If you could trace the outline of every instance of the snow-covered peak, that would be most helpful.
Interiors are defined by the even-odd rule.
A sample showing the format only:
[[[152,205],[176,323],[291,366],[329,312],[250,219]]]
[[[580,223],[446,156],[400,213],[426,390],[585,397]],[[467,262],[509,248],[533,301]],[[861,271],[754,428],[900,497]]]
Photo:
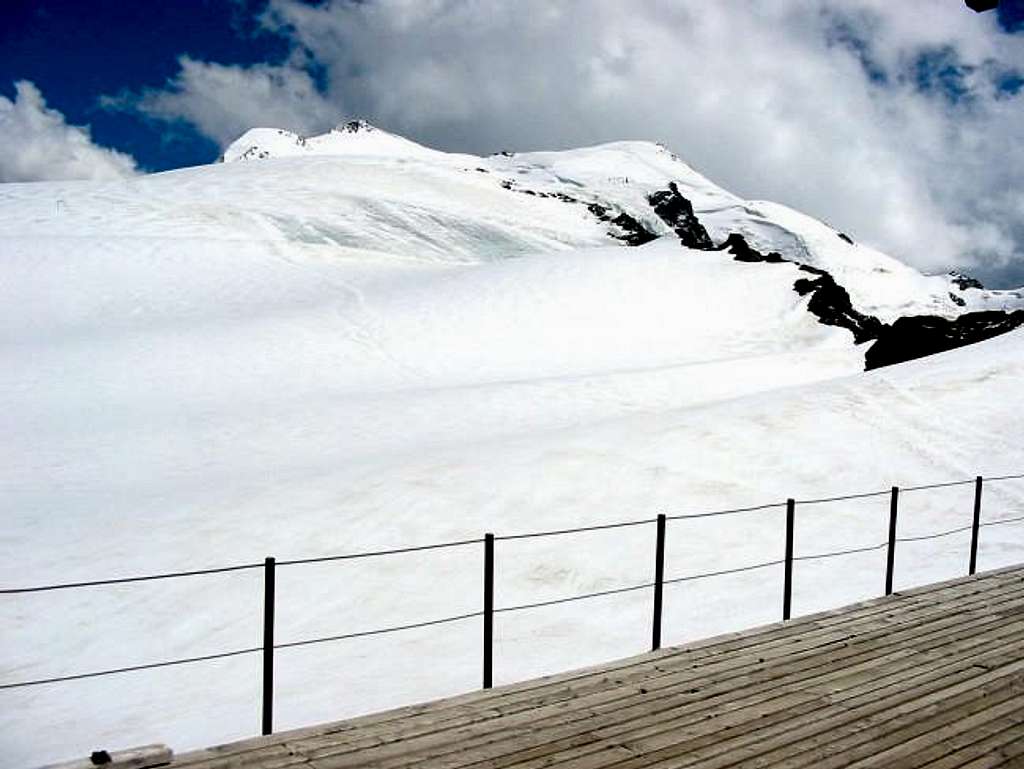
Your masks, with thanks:
[[[362,119],[357,119],[341,123],[332,130],[339,133],[348,133],[371,132],[379,130],[367,121]]]
[[[338,156],[367,156],[437,158],[446,154],[425,147],[410,140],[375,127],[367,121],[359,119],[340,124],[325,134],[306,137],[284,129],[268,128],[258,128],[250,129],[226,149],[222,159],[227,163],[243,160],[256,160],[291,157]]]
[[[222,157],[222,162],[233,162],[241,160],[261,159],[301,155],[306,143],[306,138],[293,132],[282,129],[260,127],[251,129],[229,145]]]

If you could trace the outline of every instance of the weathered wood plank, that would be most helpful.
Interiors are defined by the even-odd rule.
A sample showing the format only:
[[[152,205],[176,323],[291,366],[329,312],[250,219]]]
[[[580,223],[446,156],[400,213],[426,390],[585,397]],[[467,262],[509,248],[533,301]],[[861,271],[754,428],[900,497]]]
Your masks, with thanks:
[[[951,769],[955,767],[962,769],[991,769],[995,767],[1015,767],[1024,766],[1024,737],[1017,728],[1012,728],[1001,734],[990,737],[977,745],[987,752],[966,763],[958,763],[960,756],[953,755],[944,760],[933,763],[934,769]]]
[[[98,762],[107,769],[151,769],[155,767],[164,767],[171,762],[173,755],[172,749],[163,744],[151,744],[142,746],[115,751],[99,751],[91,756],[57,764],[48,765],[42,769],[95,769]]]
[[[672,674],[661,671],[642,680],[631,682],[633,686],[626,686],[622,679],[617,678],[613,689],[606,680],[596,693],[567,692],[563,702],[550,703],[543,698],[536,700],[533,710],[521,711],[534,723],[553,707],[562,713],[566,707],[577,708],[603,700],[615,700],[643,688],[658,692],[675,683],[700,683],[709,678],[720,684],[729,680],[722,659],[709,666]],[[923,651],[922,641],[930,634],[914,629],[900,633],[888,633],[880,629],[875,635],[890,643],[914,641],[916,650]],[[430,721],[426,727],[418,728],[406,722],[399,731],[403,739],[407,740],[415,736],[441,730],[447,724]],[[763,657],[742,658],[747,670],[743,669],[734,658],[728,657],[727,661],[735,667],[729,673],[737,672],[742,673],[770,664],[770,660]],[[812,645],[811,650],[800,654],[792,654],[785,658],[786,664],[807,659],[816,660],[818,665],[827,664],[821,657],[820,649]],[[971,618],[958,615],[950,616],[948,609],[935,614],[934,621],[948,625],[966,622]],[[842,643],[844,648],[832,655],[865,654],[856,643]],[[345,735],[326,735],[316,742],[323,745],[345,741]],[[363,735],[375,745],[388,740],[375,729]],[[497,717],[503,718],[500,728],[507,728],[515,719],[503,710]],[[453,735],[451,739],[461,738],[467,727],[461,725],[459,734]],[[981,629],[975,624],[971,631],[976,634]],[[950,632],[963,632],[965,628],[959,627]],[[495,714],[489,711],[485,717],[494,718]],[[1016,596],[1017,601],[1024,601],[1024,596]],[[777,666],[776,671],[781,673],[784,668]]]
[[[616,767],[641,767],[657,761],[665,761],[674,766],[683,766],[699,758],[702,767],[727,766],[739,757],[745,766],[750,765],[762,754],[774,749],[790,750],[793,744],[801,741],[812,742],[817,735],[834,735],[844,728],[856,729],[868,718],[880,714],[890,718],[907,708],[914,709],[921,705],[922,695],[934,697],[948,691],[950,682],[969,690],[984,683],[982,676],[967,673],[951,674],[944,672],[930,678],[929,682],[880,701],[873,698],[857,709],[844,708],[842,702],[829,702],[825,697],[813,703],[816,707],[800,709],[783,709],[767,713],[752,711],[740,714],[748,717],[737,722],[732,719],[687,719],[660,721],[641,730],[614,734],[613,738],[590,744],[587,749],[597,754],[611,744],[625,746],[634,753],[629,761],[617,760]],[[588,758],[584,750],[577,749],[561,758],[567,767],[596,767],[604,765]],[[510,766],[533,766],[538,764],[514,763]],[[548,754],[543,765],[550,765],[552,756]]]
[[[290,735],[301,736],[361,730],[370,725],[379,726],[390,721],[405,723],[421,714],[435,720],[442,710],[469,713],[479,712],[481,701],[529,700],[533,694],[547,689],[590,679],[604,679],[611,675],[628,674],[630,670],[673,665],[673,657],[683,657],[682,664],[689,659],[728,654],[739,648],[752,648],[760,645],[769,648],[811,636],[815,632],[795,623],[811,623],[824,627],[843,625],[849,627],[874,619],[897,622],[916,610],[948,612],[948,607],[936,609],[937,597],[960,601],[995,596],[1010,586],[1024,584],[1024,573],[1014,569],[1003,569],[979,575],[972,580],[953,580],[896,594],[902,599],[897,611],[887,598],[872,599],[846,608],[829,610],[797,619],[788,624],[777,623],[745,631],[735,632],[689,644],[685,647],[643,655],[612,663],[545,677],[484,692],[477,691],[435,702],[412,705],[390,711],[293,731]],[[247,740],[209,749],[213,751],[245,751],[282,740],[277,735]],[[194,753],[181,756],[181,761],[190,760]]]
[[[546,728],[573,720],[581,722],[582,731],[591,731],[599,725],[595,720],[601,713],[610,713],[614,724],[625,723],[632,710],[652,708],[651,697],[658,697],[656,711],[670,710],[692,701],[709,706],[719,694],[729,695],[738,684],[748,696],[753,692],[775,692],[779,686],[772,679],[793,671],[795,664],[787,660],[784,665],[757,665],[760,675],[746,676],[741,680],[721,682],[712,677],[696,677],[672,688],[661,683],[672,679],[665,678],[646,682],[650,689],[629,689],[626,696],[621,696],[620,687],[607,691],[605,695],[616,693],[619,697],[607,703],[597,703],[595,697],[582,698],[554,711],[543,707],[517,717],[505,718],[485,735],[496,740],[503,739],[505,733],[523,725]],[[849,676],[853,662],[848,662],[838,669],[834,667],[842,655],[859,655],[864,658],[860,666],[870,671],[882,664],[874,653],[861,651],[855,644],[833,653],[832,659],[823,659],[820,655],[809,658],[808,663],[827,673],[825,680]],[[472,727],[464,727],[449,734],[435,734],[432,741],[438,744],[448,745],[462,753],[472,747]],[[401,750],[412,752],[421,749],[424,743],[416,732],[405,736]],[[924,657],[925,647],[919,644],[916,651],[904,649],[896,653],[896,657],[911,657],[919,661]],[[1020,635],[1021,627],[1008,632],[1000,621],[992,626],[999,633],[1012,635],[1014,639]],[[330,737],[313,743],[305,742],[308,748],[332,745]],[[898,636],[887,636],[884,641],[891,645],[904,641]],[[321,750],[311,755],[319,757],[342,751]],[[552,713],[556,718],[541,722],[541,718]],[[975,646],[984,643],[983,639],[976,637]],[[872,672],[869,678],[877,678],[877,674]],[[437,754],[430,754],[431,759],[437,759]],[[943,655],[932,659],[944,660]],[[378,755],[391,751],[381,750]]]
[[[711,696],[712,692],[706,692],[695,697],[691,695],[689,699],[696,702],[689,703],[699,708],[702,704],[709,705],[711,701]],[[620,710],[616,713],[612,712],[612,724],[628,721],[629,710]],[[671,709],[672,706],[679,704],[665,700],[662,696],[657,700],[658,710]],[[452,744],[459,746],[460,750],[464,751],[467,743],[462,739],[463,735],[453,735],[451,740]],[[583,719],[590,718],[590,727],[593,728],[599,725],[594,720],[599,714],[594,711],[589,711],[583,714]],[[413,749],[416,745],[410,744],[406,746],[411,753],[418,753],[418,751]],[[845,674],[845,670],[841,669],[832,673],[833,676]],[[649,701],[641,707],[651,708]],[[1012,632],[1019,635],[1020,627]],[[659,696],[659,692],[651,692],[655,697]],[[422,759],[427,757],[419,753],[418,757]],[[943,658],[939,656],[933,658],[941,661]],[[745,691],[749,692],[751,687],[745,687]],[[778,687],[769,687],[769,691]],[[546,724],[542,724],[541,727],[546,727]],[[904,652],[902,656],[908,656]],[[584,723],[584,729],[588,724]],[[1014,635],[1014,640],[1016,640],[1016,635]]]
[[[1016,567],[947,582],[793,620],[545,678],[180,755],[171,769],[276,769],[304,765],[314,769],[430,767],[434,769],[535,769],[552,766],[567,769],[751,766],[824,769],[849,765],[899,767],[1001,766],[1024,761],[1024,568]]]

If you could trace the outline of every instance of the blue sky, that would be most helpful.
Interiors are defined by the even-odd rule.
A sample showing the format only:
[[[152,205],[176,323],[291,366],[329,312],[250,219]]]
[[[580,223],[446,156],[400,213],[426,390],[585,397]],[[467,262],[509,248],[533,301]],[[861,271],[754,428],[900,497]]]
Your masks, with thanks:
[[[15,80],[30,80],[44,93],[48,104],[63,113],[70,124],[90,124],[94,141],[101,145],[115,148],[134,156],[145,170],[160,170],[211,162],[220,152],[215,142],[183,123],[170,128],[132,113],[101,108],[99,100],[104,95],[151,86],[158,87],[176,75],[181,54],[204,60],[241,64],[284,60],[290,48],[287,38],[259,29],[257,18],[267,3],[263,0],[248,2],[229,0],[193,0],[129,2],[125,0],[8,0],[4,4],[4,24],[0,30],[0,94],[13,99]]]
[[[13,99],[15,80],[30,80],[42,90],[49,105],[63,113],[70,124],[90,124],[95,142],[131,154],[146,170],[161,170],[209,162],[219,155],[218,144],[182,122],[172,127],[147,120],[137,114],[101,108],[99,101],[101,95],[162,85],[178,73],[178,56],[187,55],[198,60],[245,65],[261,62],[280,63],[289,55],[290,43],[286,36],[260,28],[258,20],[268,0],[183,0],[176,2],[105,0],[10,0],[5,3],[5,23],[0,31],[0,94]],[[1024,27],[1024,3],[1004,1],[997,13],[1001,26],[1010,31]],[[955,89],[957,77],[955,68],[928,70],[922,65],[922,77]],[[1020,87],[1020,81],[1007,77],[1007,87]]]
[[[214,161],[227,144],[248,128],[263,124],[313,134],[356,116],[440,149],[485,153],[501,149],[563,148],[626,138],[660,140],[717,182],[743,196],[784,201],[930,272],[959,266],[997,284],[1024,283],[1024,151],[1018,138],[1024,129],[1024,2],[1003,0],[998,13],[974,14],[958,0],[718,0],[714,3],[673,0],[361,0],[189,0],[129,3],[122,0],[6,0],[0,35],[0,181],[95,177],[157,171]]]

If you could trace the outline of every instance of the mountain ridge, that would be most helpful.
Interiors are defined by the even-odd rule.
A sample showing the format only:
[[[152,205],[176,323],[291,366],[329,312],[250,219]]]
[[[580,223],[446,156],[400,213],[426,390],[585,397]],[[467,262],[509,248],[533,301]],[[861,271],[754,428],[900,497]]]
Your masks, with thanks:
[[[857,345],[871,340],[881,351],[867,357],[866,368],[892,364],[978,341],[1021,326],[1024,301],[1021,291],[987,292],[977,280],[953,271],[946,275],[945,293],[933,307],[905,314],[876,317],[868,308],[856,307],[848,289],[842,285],[842,269],[836,271],[839,279],[811,253],[783,257],[770,236],[757,232],[755,224],[787,230],[753,203],[730,200],[727,193],[696,172],[666,147],[653,141],[614,142],[578,150],[542,153],[501,152],[476,159],[475,172],[502,174],[498,184],[506,191],[583,206],[607,227],[608,236],[629,246],[642,245],[666,234],[651,225],[651,213],[678,237],[683,247],[700,250],[727,250],[739,261],[776,263],[789,260],[817,273],[815,280],[800,279],[793,287],[801,296],[809,295],[807,308],[823,323],[849,329]],[[557,167],[559,155],[624,150],[639,157],[662,153],[688,172],[688,192],[713,193],[744,211],[748,218],[734,217],[732,232],[717,228],[717,245],[695,212],[694,203],[679,190],[680,180],[667,179],[662,189],[650,189],[653,179],[644,179],[646,210],[636,200],[610,194],[608,189],[590,190],[578,183],[558,185],[566,178],[538,173],[538,169]],[[225,152],[224,162],[306,156],[378,156],[462,165],[468,156],[442,153],[381,130],[364,120],[351,120],[322,135],[306,138],[276,129],[252,129],[237,140]],[[858,246],[848,234],[832,230],[835,237],[854,250]],[[630,185],[630,170],[636,180],[636,169],[626,167],[618,179],[623,187]],[[999,308],[984,300],[995,297],[1005,303]],[[747,237],[755,238],[764,253],[747,243]],[[884,271],[889,265],[876,265],[875,270]],[[778,205],[761,202],[760,207]]]

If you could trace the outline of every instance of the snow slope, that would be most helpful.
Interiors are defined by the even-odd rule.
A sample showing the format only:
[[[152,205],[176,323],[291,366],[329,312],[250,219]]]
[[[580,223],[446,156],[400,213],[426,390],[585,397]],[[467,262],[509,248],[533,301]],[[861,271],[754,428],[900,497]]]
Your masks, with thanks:
[[[744,201],[718,188],[658,144],[626,142],[572,151],[478,158],[437,152],[360,125],[302,142],[272,130],[246,133],[219,164],[119,182],[0,186],[0,421],[4,510],[0,586],[16,586],[321,555],[611,521],[1020,471],[1024,332],[868,374],[847,330],[820,325],[793,289],[797,266],[733,262],[725,253],[684,250],[672,236],[632,249],[616,243],[588,203],[628,213],[658,235],[669,233],[645,198],[675,180],[715,239],[741,231],[755,247],[829,269],[861,308],[882,316],[1020,306],[1015,293],[960,289],[946,276],[925,276],[866,246],[847,243],[825,225],[776,204]],[[242,571],[189,579],[0,597],[0,683],[259,645],[260,572]],[[258,731],[259,657],[248,657],[0,692],[0,765],[33,765],[110,747],[164,741],[178,750],[247,736]],[[469,622],[283,651],[278,655],[277,726],[287,728],[465,690],[478,685],[479,626]],[[480,551],[470,547],[398,557],[279,568],[278,640],[285,642],[475,611],[480,607]],[[649,595],[636,593],[499,616],[495,675],[499,683],[643,651],[648,635]],[[641,527],[580,536],[498,543],[497,603],[504,606],[649,581],[653,528]],[[777,618],[781,575],[774,569],[667,589],[665,638],[674,643]],[[779,558],[783,514],[772,511],[670,524],[669,577]],[[803,553],[878,543],[886,536],[885,497],[801,508],[796,548]],[[878,594],[885,554],[877,552],[797,565],[795,609],[798,614]],[[900,534],[915,535],[962,525],[970,514],[971,490],[967,486],[905,495]],[[896,585],[916,584],[963,573],[966,534],[900,546]],[[1021,561],[1024,530],[1009,524],[986,529],[980,556],[984,568]],[[986,517],[1020,514],[1024,483],[1002,481],[986,490]]]

